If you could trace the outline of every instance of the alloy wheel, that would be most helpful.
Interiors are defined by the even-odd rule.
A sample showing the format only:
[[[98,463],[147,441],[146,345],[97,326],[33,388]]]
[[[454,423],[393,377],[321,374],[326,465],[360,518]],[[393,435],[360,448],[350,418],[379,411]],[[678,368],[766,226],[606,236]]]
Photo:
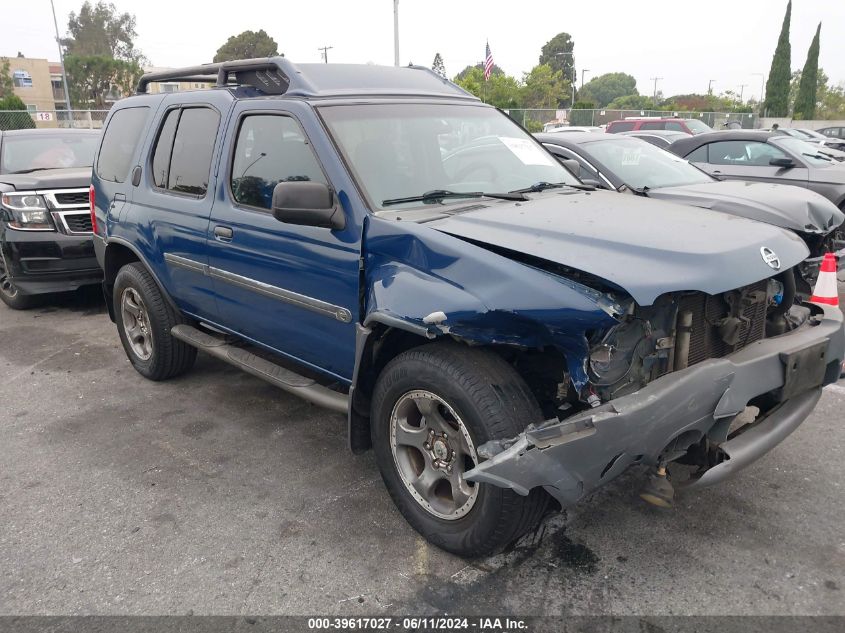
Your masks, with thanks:
[[[477,464],[478,460],[472,440],[462,420],[448,403],[436,394],[422,389],[405,393],[394,405],[390,420],[390,445],[397,470],[404,484],[416,502],[434,516],[447,520],[455,520],[465,516],[477,501],[479,487],[474,483],[464,479],[464,474]]]

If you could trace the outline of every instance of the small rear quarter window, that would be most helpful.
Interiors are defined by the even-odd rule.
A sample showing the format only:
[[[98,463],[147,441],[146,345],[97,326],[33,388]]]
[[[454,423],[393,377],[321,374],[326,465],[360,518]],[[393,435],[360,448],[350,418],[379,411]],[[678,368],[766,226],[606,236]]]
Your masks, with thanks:
[[[608,131],[614,133],[625,132],[634,130],[637,122],[629,121],[625,121],[621,122],[612,122]]]
[[[120,183],[124,182],[129,173],[131,162],[138,144],[149,113],[149,108],[145,106],[121,109],[112,116],[106,129],[96,164],[96,174],[103,180]]]

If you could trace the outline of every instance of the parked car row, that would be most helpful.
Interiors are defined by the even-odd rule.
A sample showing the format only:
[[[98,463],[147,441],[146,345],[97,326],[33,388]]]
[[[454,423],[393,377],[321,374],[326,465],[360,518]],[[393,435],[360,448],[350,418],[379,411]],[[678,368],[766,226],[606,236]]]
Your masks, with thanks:
[[[761,141],[783,137],[753,133],[748,136],[731,131],[697,136],[685,135],[671,146],[683,153],[692,144],[700,148],[709,147],[720,167],[712,171],[713,175],[679,157],[636,138],[621,135],[603,134],[537,135],[538,139],[556,156],[573,161],[570,166],[584,181],[601,188],[671,201],[763,221],[795,231],[807,245],[810,252],[808,259],[799,266],[798,289],[805,298],[810,296],[824,253],[845,250],[845,237],[841,231],[845,216],[837,204],[807,188],[809,181],[802,188],[768,183],[765,178],[754,179],[751,165],[768,164],[772,152],[781,152],[775,144],[771,149]],[[744,170],[733,179],[719,180],[715,176],[722,173],[723,165],[728,159],[741,163]],[[812,187],[824,191],[841,205],[845,197],[845,171],[842,172],[843,184],[836,192],[814,180]],[[730,155],[755,156],[753,160],[722,158]],[[845,265],[845,251],[840,261]]]
[[[843,315],[834,305],[804,302],[795,283],[805,275],[813,235],[823,242],[843,218],[837,207],[805,188],[746,187],[717,182],[685,161],[636,138],[583,133],[610,143],[583,141],[574,132],[535,139],[503,114],[425,68],[292,63],[279,57],[212,64],[144,75],[135,95],[113,105],[92,164],[90,196],[92,238],[110,314],[128,359],[142,377],[162,381],[186,373],[201,350],[304,399],[346,416],[350,448],[357,453],[372,448],[387,490],[406,520],[432,543],[462,556],[496,552],[535,526],[550,507],[568,507],[637,464],[649,469],[641,497],[657,505],[671,506],[675,485],[693,488],[722,481],[761,457],[807,418],[826,385],[838,379],[845,354]],[[150,83],[190,79],[217,82],[213,89],[148,95]],[[17,230],[13,210],[4,207],[4,236]],[[306,475],[320,477],[319,453]],[[703,209],[709,197],[723,212]],[[796,219],[803,202],[807,223]]]

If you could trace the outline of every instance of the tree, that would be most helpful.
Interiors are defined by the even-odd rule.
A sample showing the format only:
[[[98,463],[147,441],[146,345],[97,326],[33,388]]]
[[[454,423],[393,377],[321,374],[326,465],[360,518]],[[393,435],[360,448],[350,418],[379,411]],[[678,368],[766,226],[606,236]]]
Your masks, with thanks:
[[[825,120],[838,120],[845,119],[845,86],[839,85],[830,85],[829,78],[823,69],[819,68],[817,78],[816,100],[817,108],[814,118]],[[797,98],[803,72],[799,70],[793,73],[790,92],[790,103],[795,103]]]
[[[574,66],[574,42],[568,33],[562,32],[555,36],[542,47],[539,62],[540,65],[547,65],[551,67],[553,71],[562,73],[560,75],[568,80],[573,80],[574,76],[573,72]]]
[[[618,71],[617,73],[608,73],[594,78],[589,81],[578,92],[579,101],[591,101],[598,107],[605,107],[615,99],[625,96],[638,94],[635,77]]]
[[[805,64],[800,79],[798,92],[794,105],[794,118],[808,120],[815,118],[817,106],[818,80],[819,69],[818,62],[820,47],[820,38],[821,22],[810,46]]]
[[[226,42],[217,51],[213,59],[216,62],[265,57],[279,56],[278,43],[263,30],[255,31],[247,30],[235,36],[230,36]]]
[[[462,71],[457,74],[453,80],[456,83],[463,81],[476,70],[481,70],[483,76],[484,62],[480,62],[473,66],[466,66]],[[491,70],[491,78],[500,75],[505,75],[504,71],[494,63],[494,64]]]
[[[446,72],[445,65],[442,57],[438,51],[434,58],[432,66],[432,70],[441,77],[445,79],[447,77]]]
[[[13,93],[4,97],[0,98],[0,130],[28,129],[36,126],[30,114],[26,110],[26,106],[22,100]],[[6,110],[8,113],[1,112]]]
[[[72,12],[69,16],[68,27],[69,36],[61,42],[66,49],[64,64],[68,82],[69,96],[73,105],[85,108],[105,108],[107,96],[116,88],[120,95],[130,93],[142,73],[141,66],[146,60],[133,44],[137,35],[135,29],[136,21],[134,15],[127,13],[118,14],[115,5],[101,1],[94,5],[85,0],[78,14]]]
[[[491,74],[489,81],[484,81],[483,68],[480,64],[479,66],[469,67],[462,72],[463,77],[456,76],[453,81],[472,94],[480,98],[486,102],[502,109],[512,109],[522,107],[521,100],[521,87],[516,79],[501,72]]]
[[[2,63],[0,63],[0,99],[10,95],[14,94],[14,84],[10,69],[10,62],[8,58],[3,58]]]
[[[139,63],[143,63],[143,56],[134,47],[136,21],[134,16],[128,13],[118,14],[114,4],[107,4],[101,0],[94,6],[86,0],[83,4],[78,15],[72,12],[69,16],[68,29],[69,37],[62,40],[67,55],[94,56],[101,56]]]
[[[65,57],[65,71],[67,75],[70,100],[76,107],[101,109],[107,108],[107,98],[114,88],[118,94],[128,94],[133,90],[143,72],[141,68],[136,62],[110,58],[105,56],[94,55],[88,56],[75,55]]]
[[[763,112],[770,117],[786,117],[789,112],[789,85],[791,73],[791,47],[789,37],[791,18],[792,1],[789,0],[777,46],[773,58],[766,87],[766,97],[763,107]]]
[[[569,99],[571,84],[562,75],[561,71],[556,71],[549,65],[541,63],[523,76],[522,101],[525,108],[551,108],[556,109]]]
[[[654,108],[653,98],[649,96],[639,95],[626,95],[613,100],[607,107],[607,109],[616,110],[649,110]]]

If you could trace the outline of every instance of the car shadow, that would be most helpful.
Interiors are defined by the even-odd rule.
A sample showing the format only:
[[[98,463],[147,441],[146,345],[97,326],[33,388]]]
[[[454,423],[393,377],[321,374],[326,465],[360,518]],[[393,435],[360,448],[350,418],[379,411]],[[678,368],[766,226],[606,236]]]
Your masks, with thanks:
[[[66,292],[40,296],[37,299],[37,305],[31,309],[37,314],[47,314],[65,310],[85,316],[92,316],[106,313],[107,309],[101,285],[88,285],[71,292]]]

